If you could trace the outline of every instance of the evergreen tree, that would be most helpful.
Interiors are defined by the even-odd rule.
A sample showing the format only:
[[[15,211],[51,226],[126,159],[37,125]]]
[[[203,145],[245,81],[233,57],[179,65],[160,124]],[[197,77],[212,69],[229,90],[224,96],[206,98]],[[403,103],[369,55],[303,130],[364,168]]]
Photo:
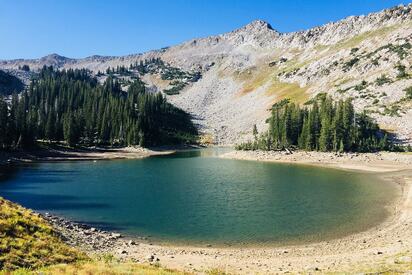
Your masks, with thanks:
[[[13,148],[32,145],[36,139],[43,139],[51,141],[64,141],[71,146],[78,145],[119,145],[123,146],[141,144],[146,146],[192,142],[196,139],[197,131],[188,114],[168,103],[161,94],[146,93],[144,83],[138,79],[130,85],[127,92],[123,91],[119,82],[111,76],[102,85],[86,70],[55,70],[51,67],[44,67],[39,73],[37,78],[33,79],[28,88],[21,96],[13,95],[8,109],[4,100],[0,98],[0,130],[6,129],[8,135],[3,135],[0,141],[0,148]],[[123,66],[115,69],[120,72],[128,72]]]
[[[364,113],[355,115],[353,105],[350,99],[333,103],[333,99],[321,94],[303,109],[287,100],[283,100],[273,105],[271,115],[269,119],[269,128],[267,133],[262,133],[258,141],[253,143],[249,142],[236,146],[240,149],[245,148],[249,150],[262,149],[262,150],[281,149],[292,147],[296,147],[303,150],[336,151],[336,152],[353,151],[359,151],[364,152],[369,151],[395,149],[398,147],[392,145],[388,138],[387,134],[382,135],[382,132],[374,121]]]
[[[9,141],[8,141],[7,137],[9,133],[9,126],[8,109],[7,104],[4,99],[4,98],[0,96],[0,134],[1,132],[0,136],[0,148],[4,149],[8,147],[8,145]]]

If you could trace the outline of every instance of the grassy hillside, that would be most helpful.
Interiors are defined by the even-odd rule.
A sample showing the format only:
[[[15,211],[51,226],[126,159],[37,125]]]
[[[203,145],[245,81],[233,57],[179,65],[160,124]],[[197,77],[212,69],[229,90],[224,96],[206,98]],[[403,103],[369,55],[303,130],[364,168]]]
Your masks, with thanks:
[[[43,266],[61,263],[68,263],[87,258],[85,255],[64,244],[53,229],[41,217],[18,205],[10,202],[0,197],[0,269],[11,270],[19,268],[39,268]]]

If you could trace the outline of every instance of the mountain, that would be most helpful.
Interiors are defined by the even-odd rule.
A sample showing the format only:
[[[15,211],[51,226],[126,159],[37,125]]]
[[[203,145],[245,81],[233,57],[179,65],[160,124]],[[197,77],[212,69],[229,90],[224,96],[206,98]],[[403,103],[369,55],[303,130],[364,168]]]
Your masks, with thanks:
[[[361,16],[351,16],[340,21],[302,31],[287,33],[281,33],[273,29],[271,25],[261,20],[256,20],[241,28],[225,34],[190,40],[182,44],[150,52],[119,57],[107,56],[94,56],[78,59],[72,59],[53,54],[39,59],[25,60],[21,59],[0,61],[0,69],[16,71],[23,65],[29,65],[32,72],[46,65],[62,69],[67,68],[87,68],[94,72],[105,72],[108,67],[129,66],[145,60],[159,59],[164,63],[147,63],[145,73],[140,76],[152,91],[169,91],[168,99],[176,105],[193,114],[201,129],[209,139],[221,144],[232,144],[250,137],[253,125],[256,124],[260,132],[267,127],[265,122],[272,104],[284,98],[303,104],[320,93],[327,93],[337,100],[352,97],[357,110],[367,112],[378,121],[381,127],[394,133],[401,142],[412,142],[412,45],[412,3]],[[202,76],[193,79],[194,75]]]

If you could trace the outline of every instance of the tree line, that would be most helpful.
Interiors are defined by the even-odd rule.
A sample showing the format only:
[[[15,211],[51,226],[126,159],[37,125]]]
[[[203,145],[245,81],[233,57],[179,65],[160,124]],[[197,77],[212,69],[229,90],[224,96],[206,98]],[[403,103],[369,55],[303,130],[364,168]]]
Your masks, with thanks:
[[[253,130],[254,140],[237,145],[236,148],[240,150],[268,150],[299,149],[311,151],[362,152],[368,152],[382,150],[398,150],[402,149],[392,143],[385,132],[380,129],[373,119],[368,116],[365,112],[359,113],[355,113],[351,99],[341,100],[335,103],[331,97],[322,94],[310,102],[306,106],[302,107],[287,100],[283,100],[273,105],[271,112],[271,117],[268,119],[269,127],[268,131],[259,135],[255,125]]]
[[[129,86],[126,92],[122,90],[121,86],[118,81],[109,76],[102,85],[86,70],[55,70],[51,67],[44,67],[37,78],[32,80],[28,88],[20,94],[12,94],[11,103],[0,97],[0,148],[9,149],[34,145],[36,140],[63,141],[70,145],[117,145],[121,146],[130,145],[153,146],[166,144],[185,143],[193,142],[196,138],[197,131],[188,114],[182,110],[168,103],[164,97],[160,94],[147,93],[143,82],[138,79]]]

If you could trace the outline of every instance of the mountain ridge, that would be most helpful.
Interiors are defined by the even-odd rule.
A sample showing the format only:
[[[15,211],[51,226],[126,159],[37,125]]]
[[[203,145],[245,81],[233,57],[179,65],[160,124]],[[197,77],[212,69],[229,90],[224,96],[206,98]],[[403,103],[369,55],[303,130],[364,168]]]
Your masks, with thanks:
[[[232,31],[223,34],[191,39],[176,45],[165,48],[167,49],[190,43],[191,44],[195,41],[206,39],[215,39],[215,38],[228,36],[246,31],[269,31],[280,38],[284,38],[286,41],[303,40],[305,39],[302,37],[312,37],[331,29],[344,25],[352,25],[352,29],[350,31],[354,32],[354,27],[359,26],[360,21],[368,21],[369,18],[372,24],[398,23],[398,20],[412,19],[412,3],[403,6],[403,4],[377,12],[373,12],[366,15],[352,15],[337,21],[328,23],[303,30],[288,32],[280,32],[273,28],[270,23],[260,19],[256,19],[245,25]],[[162,48],[140,53],[134,53],[126,55],[116,56],[94,55],[88,56],[81,58],[73,58],[54,53],[39,58],[25,59],[21,58],[5,60],[0,59],[0,64],[4,62],[21,61],[36,61],[47,60],[60,61],[64,60],[69,61],[74,60],[97,59],[95,58],[104,59],[122,58],[139,56],[155,52],[161,52],[165,50]],[[361,28],[360,32],[365,32],[366,30]],[[348,37],[344,37],[339,40],[347,38]],[[301,35],[301,38],[296,38]]]
[[[322,92],[326,92],[337,100],[352,97],[358,111],[368,111],[386,129],[393,131],[402,142],[412,142],[412,108],[406,97],[405,89],[412,85],[411,72],[412,3],[365,15],[350,16],[338,21],[296,32],[281,33],[272,28],[270,24],[261,20],[255,20],[244,26],[227,33],[201,38],[195,38],[174,46],[142,53],[123,56],[92,56],[76,59],[53,54],[37,59],[27,60],[23,59],[0,61],[0,69],[16,70],[23,65],[28,65],[34,71],[45,65],[61,69],[76,68],[85,68],[95,72],[105,72],[108,67],[129,66],[145,60],[160,59],[173,68],[188,72],[201,73],[203,77],[197,81],[185,84],[181,90],[168,97],[171,102],[194,115],[202,131],[218,144],[232,144],[250,137],[252,127],[255,123],[260,131],[267,127],[264,122],[269,115],[268,111],[274,102],[287,98],[302,104]],[[172,87],[172,79],[166,80],[161,77],[162,68],[141,76],[151,91],[164,91]],[[379,80],[384,74],[389,80],[381,85]],[[399,78],[399,68],[403,68],[403,76]]]

